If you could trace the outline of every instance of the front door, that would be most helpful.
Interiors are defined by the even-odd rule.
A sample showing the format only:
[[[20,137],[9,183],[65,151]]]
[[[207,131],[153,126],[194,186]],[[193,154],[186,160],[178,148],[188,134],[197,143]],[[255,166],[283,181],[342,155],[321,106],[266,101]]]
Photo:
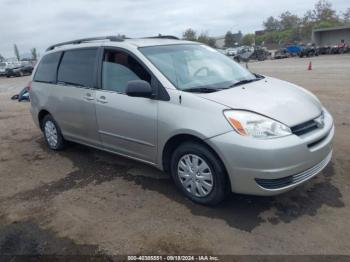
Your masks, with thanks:
[[[128,81],[135,80],[144,80],[151,83],[151,76],[139,62],[132,56],[122,51],[112,50],[104,50],[101,74],[101,89],[96,91],[96,111],[98,126],[98,130],[103,144],[106,149],[114,151],[118,153],[153,163],[155,162],[157,150],[156,144],[157,136],[157,100],[146,98],[130,97],[125,94]]]

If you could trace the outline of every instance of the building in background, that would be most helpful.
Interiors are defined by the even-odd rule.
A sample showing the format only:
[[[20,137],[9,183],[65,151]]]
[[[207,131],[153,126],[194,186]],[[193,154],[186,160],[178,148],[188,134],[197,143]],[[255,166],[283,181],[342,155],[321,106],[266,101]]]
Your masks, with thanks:
[[[343,39],[349,46],[350,42],[350,25],[345,25],[347,26],[342,26],[329,28],[317,29],[313,30],[312,35],[312,41],[318,45],[319,46],[338,45]]]

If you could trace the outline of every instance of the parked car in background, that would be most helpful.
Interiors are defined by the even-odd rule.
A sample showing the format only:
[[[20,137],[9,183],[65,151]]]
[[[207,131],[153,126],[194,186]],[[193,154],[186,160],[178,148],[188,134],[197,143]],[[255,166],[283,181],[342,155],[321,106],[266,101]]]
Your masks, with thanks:
[[[300,45],[303,46],[298,55],[302,58],[303,57],[307,57],[318,56],[319,54],[319,49],[315,46],[317,45],[313,44],[309,43],[309,44],[305,46],[304,45]]]
[[[226,51],[226,55],[229,56],[236,56],[238,52],[238,48],[228,48],[224,51]]]
[[[9,62],[0,62],[0,76],[5,76],[6,74],[6,70],[13,67],[13,64]]]
[[[207,46],[196,42],[161,38],[122,39],[117,37],[80,39],[51,46],[40,60],[29,86],[33,120],[42,131],[48,147],[53,150],[62,150],[69,140],[147,163],[169,173],[182,193],[194,202],[211,205],[218,204],[231,192],[258,195],[274,195],[288,191],[318,174],[331,161],[334,130],[333,118],[316,97],[308,91],[293,84],[273,78],[252,73],[226,56]]]
[[[299,55],[299,53],[303,50],[303,46],[297,44],[293,44],[291,45],[287,45],[285,48],[286,53],[290,55],[291,56],[295,56]]]
[[[322,46],[318,48],[318,53],[321,55],[330,54],[331,52],[331,46],[327,45],[323,46]]]
[[[274,52],[274,54],[272,56],[273,59],[281,59],[288,58],[289,56],[287,52],[286,48],[282,48]]]
[[[330,50],[330,53],[333,54],[343,54],[347,52],[348,52],[348,46],[345,42],[344,40],[340,40],[342,41],[337,45],[332,46]]]
[[[10,68],[7,68],[5,71],[5,76],[8,77],[18,77],[26,75],[30,75],[32,72],[34,68],[32,65],[24,65],[22,66]]]

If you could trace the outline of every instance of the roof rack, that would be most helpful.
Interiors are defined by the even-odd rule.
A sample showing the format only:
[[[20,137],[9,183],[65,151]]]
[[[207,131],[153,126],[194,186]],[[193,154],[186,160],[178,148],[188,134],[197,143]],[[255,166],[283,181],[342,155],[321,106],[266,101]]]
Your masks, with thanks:
[[[78,44],[86,42],[96,41],[101,40],[109,40],[115,42],[121,42],[125,39],[119,36],[103,36],[105,37],[100,37],[84,38],[70,41],[64,42],[49,46],[46,50],[47,51],[53,50],[55,48],[61,46],[72,44]]]
[[[179,40],[179,38],[175,36],[169,35],[158,35],[158,36],[144,37],[147,38],[155,38],[166,39],[170,39]]]

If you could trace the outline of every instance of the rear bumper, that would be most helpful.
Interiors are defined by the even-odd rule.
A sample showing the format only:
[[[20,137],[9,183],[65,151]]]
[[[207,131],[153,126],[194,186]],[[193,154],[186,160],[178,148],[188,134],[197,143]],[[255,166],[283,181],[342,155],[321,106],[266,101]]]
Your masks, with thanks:
[[[334,130],[333,119],[329,113],[325,111],[325,126],[309,133],[301,136],[292,135],[277,139],[261,140],[243,137],[233,131],[207,140],[219,155],[223,162],[230,178],[232,192],[257,195],[274,195],[288,191],[318,174],[328,164],[331,159],[332,153],[332,142],[334,135]]]

